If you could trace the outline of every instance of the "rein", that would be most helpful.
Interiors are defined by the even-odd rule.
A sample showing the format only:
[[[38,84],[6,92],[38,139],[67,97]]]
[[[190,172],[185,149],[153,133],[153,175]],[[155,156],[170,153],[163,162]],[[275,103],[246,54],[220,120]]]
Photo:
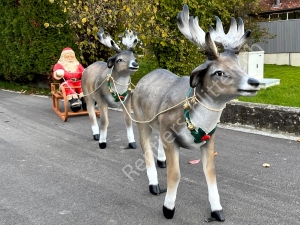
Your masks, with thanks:
[[[112,68],[109,74],[107,74],[107,78],[103,80],[99,87],[92,92],[83,96],[87,96],[90,95],[100,88],[105,81],[109,82],[107,84],[110,92],[115,100],[115,102],[120,102],[122,105],[127,114],[131,120],[137,123],[149,123],[153,121],[158,116],[161,114],[166,112],[182,104],[183,104],[184,112],[184,117],[187,124],[187,128],[190,130],[191,134],[194,138],[194,142],[196,143],[200,143],[203,141],[208,141],[211,137],[215,131],[217,127],[217,124],[214,129],[208,133],[206,133],[203,129],[199,128],[196,130],[194,125],[191,122],[189,109],[190,109],[189,103],[189,99],[192,102],[196,102],[200,104],[205,108],[211,111],[218,112],[223,110],[226,106],[226,103],[223,108],[217,109],[211,108],[205,105],[197,99],[197,97],[194,89],[194,93],[192,97],[189,97],[193,89],[193,87],[189,89],[187,94],[186,99],[171,107],[156,114],[151,120],[145,121],[139,121],[132,118],[130,113],[128,111],[123,102],[128,95],[128,91],[132,91],[130,84],[131,85],[135,86],[131,81],[127,84],[121,84],[114,80],[115,79],[111,76],[112,70]],[[115,84],[123,86],[128,86],[128,90],[122,94],[119,94]],[[111,81],[112,81],[115,91],[112,89],[110,80]]]
[[[66,81],[64,77],[61,78],[65,81],[59,85],[61,85],[66,84],[71,91],[74,93],[72,94],[77,94],[69,85],[67,81]]]
[[[153,121],[158,116],[161,114],[166,112],[182,104],[184,104],[183,107],[185,108],[188,103],[189,99],[190,100],[193,102],[197,102],[204,106],[206,108],[211,110],[212,111],[220,111],[224,109],[225,107],[225,106],[221,109],[212,109],[206,106],[197,99],[195,92],[195,89],[194,91],[194,95],[191,97],[189,97],[190,94],[192,90],[192,88],[190,88],[187,95],[186,99],[173,106],[158,113],[151,119],[147,121],[140,121],[133,119],[122,101],[121,102],[122,105],[127,114],[131,120],[137,123],[149,123]],[[119,94],[117,90],[115,85],[115,81],[113,80],[112,79],[114,87],[118,95],[120,95]],[[214,133],[210,133],[211,135]],[[205,133],[204,130],[203,132]]]
[[[127,94],[127,91],[125,92],[121,95],[116,91],[118,93],[116,94],[111,87],[110,80],[111,80],[115,83],[121,86],[126,86],[133,85],[135,88],[135,86],[131,81],[127,84],[121,84],[114,80],[115,79],[111,76],[113,68],[113,66],[110,71],[111,72],[107,74],[107,78],[103,80],[99,86],[92,92],[85,95],[83,95],[83,97],[88,96],[96,92],[102,85],[106,80],[108,83],[108,87],[110,92],[114,98],[116,103],[117,102],[121,100],[124,101]],[[128,87],[128,91],[131,91],[131,87]],[[123,100],[122,97],[120,99],[118,96],[123,96]],[[115,85],[114,84],[115,89],[116,89]]]

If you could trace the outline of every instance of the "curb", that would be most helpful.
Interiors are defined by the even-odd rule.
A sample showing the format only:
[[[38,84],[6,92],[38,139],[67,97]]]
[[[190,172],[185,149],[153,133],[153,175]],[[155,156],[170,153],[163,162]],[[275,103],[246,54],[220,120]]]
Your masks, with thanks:
[[[276,133],[289,133],[295,135],[300,135],[300,108],[294,107],[288,107],[273,105],[253,103],[234,101],[231,102],[227,103],[226,107],[223,111],[220,122],[224,124],[236,124],[244,126],[250,126],[255,128],[259,130],[266,129]]]
[[[280,138],[296,140],[299,141],[300,139],[296,137],[300,135],[300,108],[294,107],[288,107],[273,105],[254,103],[234,101],[226,103],[226,107],[223,111],[220,120],[220,127],[227,129],[239,130],[245,132],[260,134],[265,135],[265,133],[270,133]],[[40,95],[33,95],[31,96],[46,98],[50,98],[52,97]],[[109,110],[122,111],[122,108],[110,108],[109,106]],[[24,94],[21,92],[12,91],[4,89],[0,89],[3,91],[13,92],[15,93]]]

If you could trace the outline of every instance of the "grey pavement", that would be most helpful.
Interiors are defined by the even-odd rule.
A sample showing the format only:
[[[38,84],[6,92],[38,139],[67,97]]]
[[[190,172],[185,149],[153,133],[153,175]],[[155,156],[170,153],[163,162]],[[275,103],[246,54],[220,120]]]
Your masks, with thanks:
[[[175,217],[170,221],[163,217],[162,210],[165,194],[154,196],[149,193],[146,172],[140,165],[143,159],[136,125],[134,128],[138,149],[126,149],[127,144],[126,131],[121,112],[110,110],[107,148],[101,150],[93,139],[88,116],[70,117],[67,122],[62,122],[51,108],[52,99],[26,95],[0,90],[0,225],[127,225],[138,224],[143,225],[166,224],[184,225],[205,224],[204,220],[210,216],[210,208],[208,200],[206,184],[201,163],[194,165],[188,164],[189,160],[200,158],[200,152],[181,149],[180,160],[182,178],[178,190]],[[215,147],[219,154],[215,157],[219,192],[226,219],[223,225],[300,225],[300,143],[292,140],[271,137],[226,129],[218,128],[216,132],[217,137]],[[166,187],[166,169],[158,169],[160,186]],[[125,168],[132,168],[131,179],[121,170]],[[270,163],[270,168],[263,167],[262,163]],[[153,142],[157,141],[157,134],[154,133]],[[212,225],[220,222],[211,222]]]

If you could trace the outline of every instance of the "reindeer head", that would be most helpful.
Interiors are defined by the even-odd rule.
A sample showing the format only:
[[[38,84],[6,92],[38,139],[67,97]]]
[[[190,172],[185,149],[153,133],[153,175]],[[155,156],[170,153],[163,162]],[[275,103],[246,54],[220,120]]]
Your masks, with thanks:
[[[134,58],[133,49],[136,45],[138,41],[137,34],[135,31],[131,35],[127,29],[125,32],[125,37],[122,38],[122,43],[125,47],[126,45],[126,50],[122,50],[115,42],[115,41],[111,39],[110,35],[105,36],[104,31],[102,27],[100,27],[100,30],[97,34],[99,38],[100,43],[101,43],[107,47],[108,47],[117,52],[114,56],[108,59],[107,64],[108,68],[110,68],[114,67],[114,70],[120,74],[126,74],[130,73],[131,74],[138,70],[139,66],[135,57]]]
[[[251,33],[249,30],[244,33],[244,25],[242,20],[240,17],[237,25],[236,20],[232,17],[230,28],[227,34],[224,33],[223,27],[220,19],[217,16],[216,31],[211,26],[209,32],[205,33],[199,26],[198,21],[198,17],[189,16],[189,10],[187,5],[184,5],[183,10],[177,15],[177,25],[182,34],[200,48],[204,50],[207,56],[206,62],[194,69],[190,76],[190,86],[194,88],[197,87],[199,91],[213,93],[214,96],[227,96],[227,99],[231,99],[240,96],[252,96],[256,94],[259,89],[259,81],[253,78],[250,78],[240,66],[237,55],[247,40]],[[223,48],[223,52],[219,53],[217,46]]]

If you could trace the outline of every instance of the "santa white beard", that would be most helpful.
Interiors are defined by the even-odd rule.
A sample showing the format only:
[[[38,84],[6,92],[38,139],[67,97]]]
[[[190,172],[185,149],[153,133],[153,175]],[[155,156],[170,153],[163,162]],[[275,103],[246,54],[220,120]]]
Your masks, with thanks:
[[[69,72],[76,72],[78,68],[79,64],[79,62],[78,61],[70,60],[60,60],[59,63],[65,68],[63,69]]]

